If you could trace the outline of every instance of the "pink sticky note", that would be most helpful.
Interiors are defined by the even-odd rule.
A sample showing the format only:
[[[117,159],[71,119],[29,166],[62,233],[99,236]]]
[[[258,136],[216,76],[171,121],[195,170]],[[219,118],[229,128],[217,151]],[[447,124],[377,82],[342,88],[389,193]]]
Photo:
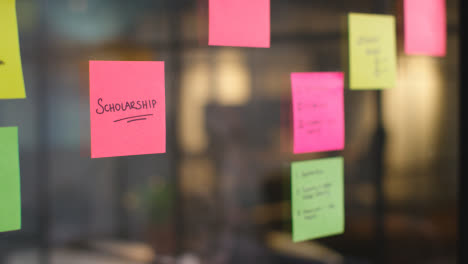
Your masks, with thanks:
[[[165,85],[164,62],[98,61],[90,61],[90,110],[91,132],[91,157],[96,158],[161,153],[165,153],[166,147],[165,100]]]
[[[301,153],[317,152],[343,150],[345,140],[344,131],[344,74],[341,72],[315,72],[313,73],[291,73],[294,139],[293,150],[294,154]]]
[[[270,0],[209,0],[209,45],[216,46],[228,46],[251,47],[270,48]]]
[[[405,49],[405,53],[412,55],[419,55],[442,56],[446,56],[446,7],[445,0],[404,0],[404,9]]]

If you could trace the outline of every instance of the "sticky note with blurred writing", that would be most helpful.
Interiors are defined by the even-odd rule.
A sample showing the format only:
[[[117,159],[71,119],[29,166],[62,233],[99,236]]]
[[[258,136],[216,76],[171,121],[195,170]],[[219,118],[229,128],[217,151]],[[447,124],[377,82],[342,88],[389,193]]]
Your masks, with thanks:
[[[349,37],[349,53],[350,89],[381,89],[394,87],[396,82],[396,35],[395,20],[394,16],[386,15],[364,14],[350,13],[348,17]]]
[[[21,60],[20,51],[18,31],[16,12],[16,5],[15,0],[0,0],[0,31],[2,35],[0,43],[0,99],[18,99],[26,97],[24,83]]]
[[[209,0],[209,45],[216,46],[230,46],[249,47],[270,48],[270,0]]]
[[[291,166],[291,188],[293,235],[293,241],[297,242],[344,233],[344,170],[343,157],[336,157],[330,158],[307,161],[293,162]]]
[[[311,73],[291,73],[294,136],[293,153],[299,153],[318,152],[340,150],[344,148],[345,137],[344,136],[344,100],[343,96],[344,84],[344,75],[340,72],[315,72]]]
[[[411,55],[419,55],[442,56],[446,56],[446,5],[445,0],[404,0],[404,8],[405,52]]]
[[[90,61],[90,99],[91,143],[91,157],[96,158],[161,153],[165,153],[166,149],[165,97],[165,85],[164,62],[108,61]]]
[[[18,144],[18,127],[0,127],[0,232],[12,231],[21,229],[21,205],[20,182],[19,149]]]

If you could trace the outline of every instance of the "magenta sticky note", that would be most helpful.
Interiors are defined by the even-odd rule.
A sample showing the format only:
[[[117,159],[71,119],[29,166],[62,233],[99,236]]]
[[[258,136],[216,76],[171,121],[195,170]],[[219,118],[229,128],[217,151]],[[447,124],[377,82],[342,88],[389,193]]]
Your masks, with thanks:
[[[270,0],[209,0],[209,45],[214,46],[228,46],[249,47],[270,48]]]
[[[344,74],[341,72],[313,72],[309,73],[291,73],[292,95],[293,119],[293,150],[294,154],[303,153],[333,151],[344,149],[345,140],[344,107]]]
[[[404,22],[405,50],[406,54],[413,55],[446,56],[446,5],[445,0],[404,0]]]
[[[148,154],[165,153],[166,149],[165,97],[165,83],[164,62],[140,61],[90,61],[90,111],[91,133],[91,157],[96,158]]]

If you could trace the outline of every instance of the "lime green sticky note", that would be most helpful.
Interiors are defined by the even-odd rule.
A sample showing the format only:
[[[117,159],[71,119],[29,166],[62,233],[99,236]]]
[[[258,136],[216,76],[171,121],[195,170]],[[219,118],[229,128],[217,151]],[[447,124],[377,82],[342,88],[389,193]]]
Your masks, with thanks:
[[[26,97],[24,83],[21,60],[16,12],[16,5],[15,0],[0,0],[0,31],[2,35],[0,43],[0,99],[17,99]]]
[[[348,16],[349,46],[349,53],[350,89],[382,89],[394,87],[396,82],[396,33],[395,20],[394,16],[388,15],[350,13]]]
[[[344,187],[343,157],[337,157],[309,161],[293,162],[291,166],[291,193],[292,207],[293,241],[297,242],[344,233]]]
[[[21,227],[21,206],[20,183],[19,154],[18,145],[18,127],[0,127],[0,232],[19,230]]]

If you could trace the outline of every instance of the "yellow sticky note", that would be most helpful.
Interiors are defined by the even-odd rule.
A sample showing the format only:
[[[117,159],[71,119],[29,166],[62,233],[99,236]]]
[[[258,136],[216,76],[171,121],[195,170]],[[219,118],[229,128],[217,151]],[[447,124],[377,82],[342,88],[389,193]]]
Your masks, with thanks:
[[[385,15],[350,13],[348,16],[349,38],[349,51],[350,89],[382,89],[394,87],[396,82],[396,33],[395,20],[394,16]]]
[[[0,31],[2,35],[0,43],[0,99],[13,99],[24,98],[26,97],[22,70],[17,22],[16,11],[16,4],[15,0],[0,0]]]

